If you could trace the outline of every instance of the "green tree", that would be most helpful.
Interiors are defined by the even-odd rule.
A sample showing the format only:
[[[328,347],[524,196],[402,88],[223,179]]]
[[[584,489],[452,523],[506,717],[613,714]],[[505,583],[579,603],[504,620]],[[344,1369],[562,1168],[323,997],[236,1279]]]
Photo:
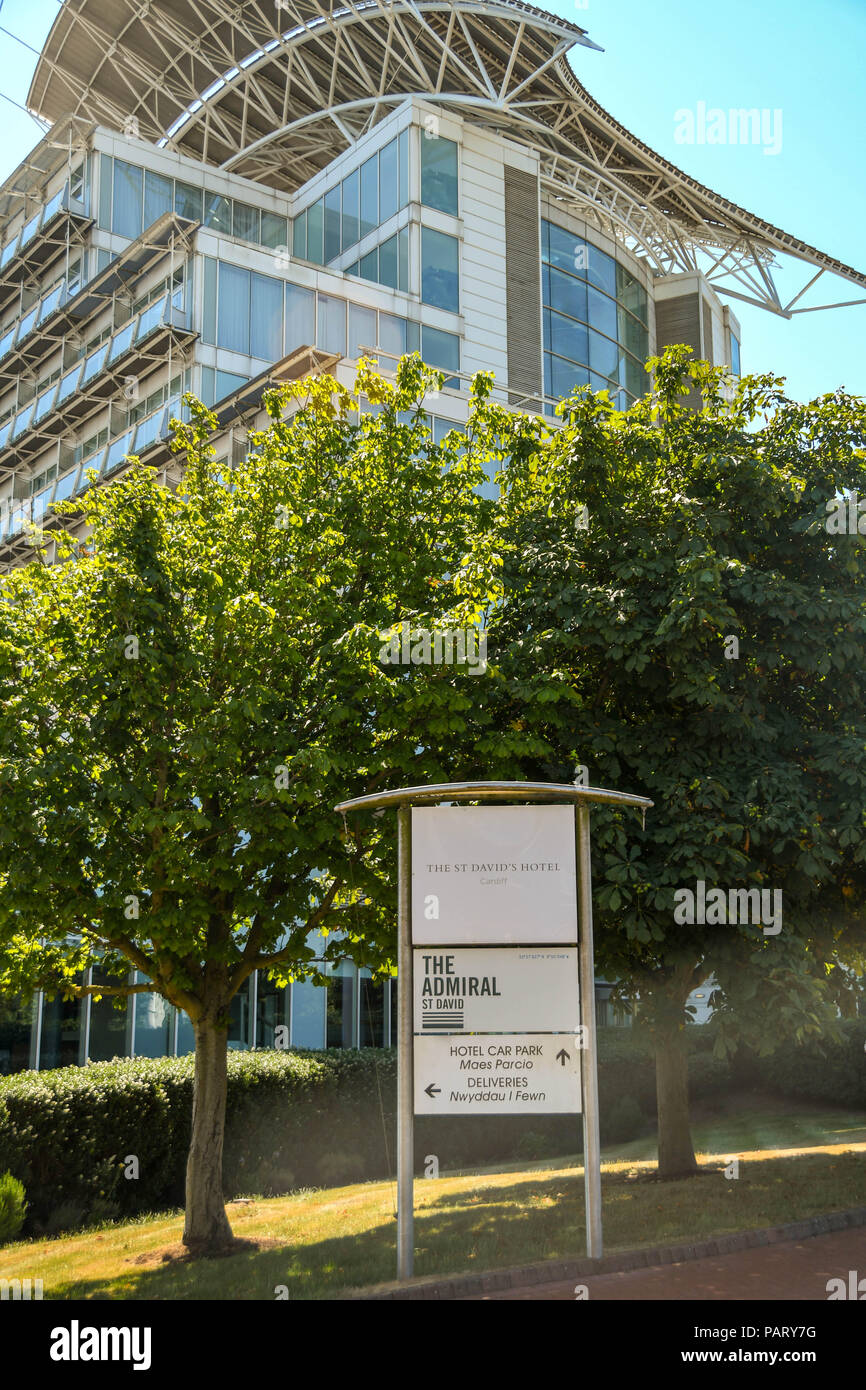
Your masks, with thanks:
[[[491,669],[476,747],[489,776],[528,776],[571,781],[582,764],[591,783],[648,795],[656,803],[645,824],[599,807],[592,812],[598,969],[631,997],[656,1043],[660,1174],[670,1176],[696,1171],[689,1123],[685,1039],[688,995],[712,976],[722,1051],[747,1038],[764,1050],[832,1028],[833,1009],[865,966],[863,916],[866,855],[866,536],[828,532],[828,503],[844,489],[866,490],[866,403],[839,393],[802,405],[788,401],[773,377],[731,379],[677,347],[653,362],[654,390],[627,412],[614,412],[607,395],[578,391],[564,407],[562,430],[524,424],[505,473],[496,524],[505,597],[492,616],[489,640]],[[714,889],[782,890],[781,931],[730,921],[692,925],[675,920],[676,893],[700,882]],[[697,413],[682,403],[692,382],[704,396]]]
[[[394,387],[362,363],[354,396],[328,376],[285,387],[267,396],[270,427],[252,438],[249,459],[223,478],[208,440],[216,419],[189,396],[190,422],[176,429],[175,446],[185,457],[184,483],[175,493],[139,463],[113,484],[90,490],[79,505],[90,530],[85,547],[68,542],[60,564],[34,562],[2,579],[0,594],[0,989],[15,994],[41,989],[69,997],[158,993],[191,1018],[195,1040],[195,1098],[187,1172],[185,1243],[192,1251],[209,1251],[231,1240],[221,1183],[229,1012],[232,1000],[253,971],[324,983],[326,961],[347,956],[379,973],[393,970],[394,950],[393,848],[386,821],[370,821],[363,836],[333,813],[336,802],[389,784],[436,779],[472,704],[466,670],[389,665],[380,660],[383,633],[405,620],[422,629],[475,625],[491,597],[486,536],[483,401],[468,448],[456,433],[434,446],[419,401],[441,378],[413,358],[402,361]],[[318,958],[310,939],[315,930],[327,936]],[[108,983],[83,984],[90,966]]]

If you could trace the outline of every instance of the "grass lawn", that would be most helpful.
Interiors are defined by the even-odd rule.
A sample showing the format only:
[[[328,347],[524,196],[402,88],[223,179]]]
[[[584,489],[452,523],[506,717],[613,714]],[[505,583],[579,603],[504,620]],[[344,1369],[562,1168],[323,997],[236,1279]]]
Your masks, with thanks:
[[[57,1238],[20,1242],[0,1250],[0,1278],[43,1278],[44,1298],[219,1299],[275,1299],[278,1286],[287,1286],[290,1299],[337,1299],[349,1290],[392,1280],[395,1266],[395,1186],[376,1182],[229,1205],[235,1234],[257,1244],[229,1257],[192,1262],[181,1256],[182,1218],[177,1212]],[[643,1180],[653,1171],[654,1141],[639,1141],[607,1150],[602,1171],[606,1251],[687,1240],[789,1222],[828,1211],[866,1204],[866,1125],[862,1116],[831,1110],[784,1114],[784,1106],[757,1102],[751,1111],[741,1099],[711,1122],[698,1119],[693,1131],[706,1171],[693,1180],[661,1184]],[[573,1158],[416,1180],[416,1274],[451,1274],[585,1254],[582,1170]],[[739,1179],[725,1179],[720,1161],[741,1155]]]

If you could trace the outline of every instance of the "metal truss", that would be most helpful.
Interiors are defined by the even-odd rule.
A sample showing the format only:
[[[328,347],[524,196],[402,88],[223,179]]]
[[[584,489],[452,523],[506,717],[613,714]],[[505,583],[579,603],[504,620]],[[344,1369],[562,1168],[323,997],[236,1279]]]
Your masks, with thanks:
[[[866,290],[866,275],[810,247],[710,191],[648,148],[599,107],[574,75],[566,56],[576,45],[597,48],[579,27],[518,0],[349,0],[332,5],[323,0],[184,0],[67,0],[50,33],[31,88],[29,105],[42,118],[57,119],[64,113],[129,130],[193,158],[292,193],[409,98],[441,105],[524,144],[538,155],[542,182],[551,196],[646,260],[657,276],[701,270],[719,292],[786,317],[865,300],[806,306],[803,297],[827,273]],[[785,303],[772,274],[782,256],[806,266],[803,283]]]

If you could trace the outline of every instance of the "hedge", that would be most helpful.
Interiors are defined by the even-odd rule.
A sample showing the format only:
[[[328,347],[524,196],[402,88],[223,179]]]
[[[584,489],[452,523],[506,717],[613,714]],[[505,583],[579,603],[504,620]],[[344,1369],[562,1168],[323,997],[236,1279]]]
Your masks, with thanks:
[[[0,1080],[0,1172],[9,1170],[26,1185],[29,1232],[69,1229],[84,1222],[181,1205],[192,1108],[193,1057],[164,1059],[123,1059],[44,1072],[24,1072]],[[366,1048],[362,1050],[229,1052],[224,1182],[227,1198],[251,1192],[272,1195],[306,1186],[326,1186],[394,1175],[396,1156],[396,1051]],[[414,1143],[419,1174],[434,1155],[442,1169],[579,1151],[582,1125],[576,1116],[469,1116],[417,1119]],[[654,1064],[645,1043],[628,1029],[599,1030],[602,1142],[625,1141],[651,1129],[655,1112]],[[702,1095],[730,1084],[728,1066],[712,1059],[710,1029],[689,1030],[693,1084]]]

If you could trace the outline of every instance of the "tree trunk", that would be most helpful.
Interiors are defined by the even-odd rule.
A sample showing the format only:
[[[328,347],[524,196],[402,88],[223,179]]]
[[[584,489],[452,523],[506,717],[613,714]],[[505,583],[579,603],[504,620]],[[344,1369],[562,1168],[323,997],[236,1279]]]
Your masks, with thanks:
[[[203,1254],[223,1249],[234,1240],[226,1213],[222,1185],[222,1169],[227,1083],[227,1034],[225,1029],[217,1027],[211,1018],[195,1022],[195,1073],[191,1140],[186,1173],[186,1214],[183,1242],[192,1253]]]
[[[656,1080],[658,1115],[658,1174],[660,1178],[668,1179],[694,1175],[698,1170],[690,1130],[687,1061],[684,1027],[673,1022],[659,1028],[656,1034]]]

